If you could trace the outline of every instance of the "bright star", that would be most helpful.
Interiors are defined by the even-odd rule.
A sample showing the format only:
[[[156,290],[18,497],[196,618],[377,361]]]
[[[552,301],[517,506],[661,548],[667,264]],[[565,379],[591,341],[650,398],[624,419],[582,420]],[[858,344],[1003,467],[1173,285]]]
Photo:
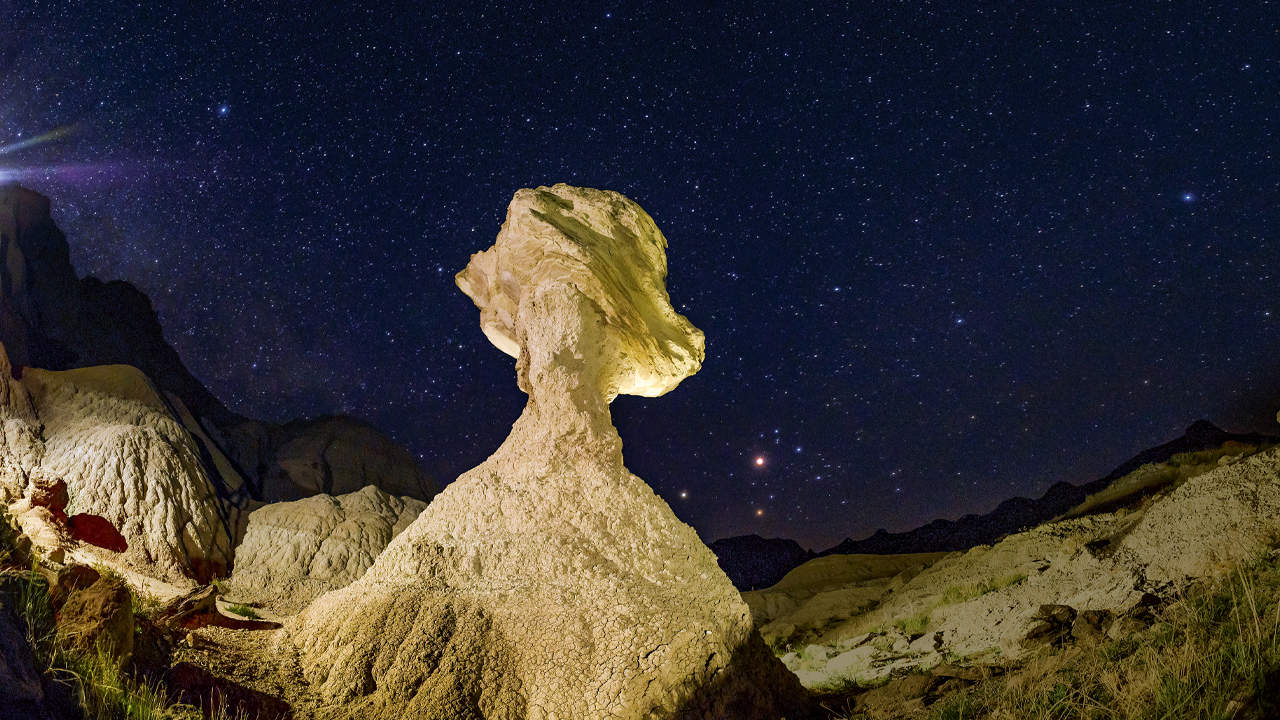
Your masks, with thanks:
[[[764,509],[759,508],[755,510],[755,515],[758,517],[762,517],[764,513]]]
[[[1197,201],[1197,197],[1194,193],[1187,191],[1189,192],[1184,192],[1181,196],[1181,200],[1185,203],[1191,203]]]
[[[224,104],[218,107],[217,111],[219,116],[225,116],[229,114],[230,109],[228,105]]]
[[[764,456],[756,456],[754,459],[754,463],[756,467],[764,467],[766,460]]]
[[[683,490],[679,492],[679,496],[683,499],[688,497],[688,491],[684,490]]]

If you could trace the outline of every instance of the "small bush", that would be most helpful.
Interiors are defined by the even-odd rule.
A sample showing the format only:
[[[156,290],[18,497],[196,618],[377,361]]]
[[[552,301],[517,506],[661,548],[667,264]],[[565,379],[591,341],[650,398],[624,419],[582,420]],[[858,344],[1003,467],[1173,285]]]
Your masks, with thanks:
[[[1019,584],[1027,578],[1026,573],[1015,573],[969,585],[951,586],[945,589],[941,598],[936,606],[943,606],[965,602],[1004,588]]]
[[[928,626],[930,621],[930,616],[928,612],[901,619],[895,622],[894,626],[907,636],[913,637],[924,633]]]
[[[227,611],[246,618],[253,619],[260,619],[261,616],[252,608],[241,604],[229,604],[225,607]]]

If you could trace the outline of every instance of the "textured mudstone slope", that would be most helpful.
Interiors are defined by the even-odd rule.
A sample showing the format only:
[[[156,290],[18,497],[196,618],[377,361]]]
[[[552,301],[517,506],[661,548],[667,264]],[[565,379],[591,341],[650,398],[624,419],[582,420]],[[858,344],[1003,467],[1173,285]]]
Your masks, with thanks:
[[[847,595],[845,603],[818,606],[784,585],[747,595],[763,622],[762,631],[769,640],[795,648],[783,657],[807,685],[849,680],[873,681],[895,670],[936,665],[948,655],[1018,657],[1028,649],[1023,643],[1045,604],[1067,606],[1076,612],[1123,618],[1154,597],[1174,601],[1189,582],[1220,573],[1263,549],[1280,533],[1280,447],[1245,457],[1225,457],[1221,465],[1135,507],[1053,522],[1009,536],[995,544],[949,555],[880,592],[868,608],[854,601],[869,585],[856,578],[827,593]],[[927,618],[924,633],[912,637],[886,629],[910,618]],[[792,572],[817,574],[819,562],[852,563],[865,556],[830,556],[812,561]]]
[[[620,440],[609,419],[608,402],[619,393],[661,394],[698,369],[703,356],[701,334],[671,308],[665,289],[665,239],[644,211],[619,194],[560,185],[517,192],[494,248],[474,256],[457,283],[479,306],[485,334],[517,359],[518,380],[530,401],[507,439],[489,459],[448,486],[405,532],[395,538],[360,581],[318,599],[287,628],[309,684],[330,714],[357,717],[488,718],[799,718],[800,685],[768,652],[752,627],[747,607],[699,539],[652,490],[623,467]]]
[[[230,540],[216,493],[202,465],[194,442],[139,371],[126,365],[59,372],[27,368],[23,376],[43,428],[44,452],[40,465],[45,473],[65,480],[70,499],[67,514],[87,513],[106,519],[123,535],[128,544],[123,560],[153,576],[173,581],[189,578],[205,580],[225,573],[231,561]]]
[[[271,605],[280,612],[296,611],[324,592],[343,587],[361,576],[394,537],[406,528],[427,505],[423,501],[389,495],[369,485],[360,491],[340,496],[318,495],[296,501],[267,505],[251,513],[243,542],[237,547],[235,569],[229,584],[233,594]]]

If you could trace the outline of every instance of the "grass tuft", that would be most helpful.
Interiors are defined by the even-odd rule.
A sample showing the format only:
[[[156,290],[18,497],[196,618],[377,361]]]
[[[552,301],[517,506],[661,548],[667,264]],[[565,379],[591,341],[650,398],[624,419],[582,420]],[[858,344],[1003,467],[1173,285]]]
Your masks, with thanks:
[[[893,625],[906,635],[912,637],[920,635],[924,633],[928,626],[930,621],[930,614],[926,612],[897,620]]]
[[[176,720],[180,718],[201,717],[198,710],[171,702],[162,685],[138,680],[121,668],[119,658],[99,646],[90,652],[64,646],[56,638],[55,618],[50,603],[47,580],[34,566],[27,570],[6,569],[0,572],[0,610],[7,606],[12,608],[23,624],[27,641],[31,647],[39,668],[45,676],[68,687],[78,702],[85,718],[92,720]],[[237,720],[220,709],[210,720]]]
[[[249,619],[260,619],[261,617],[253,608],[239,604],[228,604],[225,608],[227,611]]]
[[[943,606],[965,602],[1004,588],[1016,585],[1024,581],[1028,576],[1024,573],[1015,573],[969,585],[950,586],[945,589],[936,606]]]

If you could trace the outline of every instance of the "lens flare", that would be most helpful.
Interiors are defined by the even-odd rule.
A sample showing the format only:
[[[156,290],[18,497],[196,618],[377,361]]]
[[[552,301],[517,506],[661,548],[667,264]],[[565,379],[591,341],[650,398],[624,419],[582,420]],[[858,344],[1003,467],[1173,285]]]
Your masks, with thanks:
[[[75,125],[65,125],[37,136],[6,145],[0,147],[0,155],[5,155],[64,138],[72,134],[75,129]]]

